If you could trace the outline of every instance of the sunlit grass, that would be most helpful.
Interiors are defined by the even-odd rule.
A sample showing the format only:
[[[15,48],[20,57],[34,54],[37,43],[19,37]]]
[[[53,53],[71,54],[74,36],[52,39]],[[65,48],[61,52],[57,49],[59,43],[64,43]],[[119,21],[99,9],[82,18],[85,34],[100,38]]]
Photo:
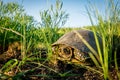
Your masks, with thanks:
[[[91,55],[90,55],[93,61],[93,63],[94,61],[96,65],[97,64],[96,66],[101,67],[103,71],[104,77],[105,80],[110,79],[109,72],[109,68],[112,61],[112,54],[114,54],[112,50],[114,50],[112,49],[116,47],[114,46],[113,45],[114,41],[113,37],[115,34],[119,34],[117,33],[119,29],[116,27],[118,27],[116,23],[117,23],[119,14],[114,14],[117,13],[120,11],[118,8],[119,5],[117,4],[119,3],[118,1],[115,5],[113,0],[107,0],[108,3],[106,4],[106,8],[108,12],[105,15],[105,17],[108,19],[104,20],[105,18],[99,14],[98,10],[93,4],[92,6],[92,10],[93,8],[95,12],[93,13],[90,11],[91,10],[90,8],[86,8],[90,19],[92,25],[94,26],[94,24],[92,14],[95,14],[94,15],[95,17],[93,18],[96,18],[98,22],[98,23],[97,27],[94,27],[90,29],[94,32],[94,33],[96,44],[97,46],[99,59],[97,60],[95,60],[95,57],[97,56]],[[99,33],[102,39],[102,44],[103,42],[102,47],[103,45],[102,50],[99,45],[102,45],[98,43],[98,40],[96,36],[98,32]],[[115,60],[116,65],[117,63],[116,61],[118,60]],[[100,63],[100,65],[98,66],[98,63]],[[113,58],[116,59],[116,57]],[[113,15],[108,15],[111,14]],[[116,67],[117,69],[117,64]],[[99,62],[96,62],[97,61]]]
[[[75,74],[70,73],[72,70],[62,73],[58,72],[52,68],[51,68],[43,63],[45,63],[50,61],[52,54],[52,49],[51,44],[54,42],[65,33],[70,31],[74,29],[75,28],[61,28],[67,20],[68,16],[69,15],[64,12],[65,15],[63,15],[62,8],[63,3],[62,3],[58,1],[57,0],[56,5],[55,11],[52,5],[49,10],[41,11],[40,13],[41,19],[42,21],[40,25],[37,25],[37,29],[35,25],[30,25],[28,24],[33,24],[32,22],[32,18],[27,16],[20,11],[21,15],[17,13],[16,14],[14,19],[11,18],[11,16],[7,16],[5,17],[10,17],[10,20],[0,15],[0,17],[4,18],[5,20],[2,20],[1,18],[0,27],[0,33],[1,39],[0,41],[2,45],[4,50],[5,48],[5,46],[9,44],[9,41],[13,42],[16,41],[20,41],[22,45],[21,48],[21,59],[12,59],[8,61],[4,64],[0,70],[0,75],[2,71],[3,72],[8,72],[11,70],[16,68],[16,71],[18,71],[23,75],[28,72],[33,70],[34,72],[34,69],[43,67],[49,69],[47,70],[52,71],[62,77],[73,75],[77,75]],[[116,71],[117,69],[117,74],[120,80],[120,73],[118,69],[118,65],[117,61],[118,61],[117,57],[116,48],[114,52],[113,51],[113,43],[117,40],[113,38],[114,36],[115,35],[120,36],[119,13],[120,12],[118,3],[114,4],[112,0],[108,0],[109,4],[109,8],[108,6],[106,7],[108,15],[106,13],[106,18],[105,18],[101,15],[99,13],[97,9],[93,4],[92,7],[94,6],[95,7],[91,9],[95,9],[93,14],[92,13],[88,7],[86,7],[87,12],[92,25],[90,28],[92,32],[93,31],[97,48],[98,52],[97,52],[89,45],[87,41],[82,38],[82,35],[81,35],[75,31],[75,32],[84,43],[91,51],[91,53],[89,53],[89,55],[95,64],[100,70],[102,69],[102,72],[89,66],[81,65],[83,66],[87,69],[95,72],[98,73],[103,76],[105,80],[110,79],[109,72],[110,65],[113,60],[115,65]],[[37,66],[31,70],[28,70],[24,72],[22,72],[22,68],[20,68],[29,62],[35,64],[39,65]],[[34,50],[35,48],[41,48],[46,49],[46,53],[47,57],[45,58],[41,57],[42,53]],[[94,26],[94,22],[92,16],[94,13],[96,19],[97,19],[98,24]],[[98,37],[97,39],[98,34],[100,36],[102,40],[102,44],[99,44]],[[46,75],[45,75],[40,74],[35,76],[49,77],[50,76],[46,74]],[[9,25],[11,24],[7,22],[12,22],[12,20],[14,25]],[[114,53],[114,60],[112,58],[113,58],[112,54]],[[15,39],[11,41],[11,37]],[[21,76],[18,73],[17,77]],[[30,18],[30,23],[28,18]],[[117,44],[116,42],[116,46],[119,42],[119,40]],[[0,2],[1,7],[3,7],[1,4]],[[40,47],[38,46],[35,45],[40,45]],[[4,16],[6,15],[8,14],[4,14]],[[101,47],[100,45],[102,45],[102,49]],[[117,48],[117,46],[114,47]],[[33,49],[34,51],[32,52]]]

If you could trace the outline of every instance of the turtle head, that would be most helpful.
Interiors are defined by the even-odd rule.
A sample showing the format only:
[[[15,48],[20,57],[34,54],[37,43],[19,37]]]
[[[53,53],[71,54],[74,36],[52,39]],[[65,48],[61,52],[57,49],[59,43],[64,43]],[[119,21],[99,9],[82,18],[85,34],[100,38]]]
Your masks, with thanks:
[[[64,60],[69,61],[72,57],[72,48],[70,46],[64,45],[55,45],[57,46],[53,46],[52,49],[53,52],[56,56],[57,54],[57,59],[62,60]]]
[[[84,63],[85,65],[86,59],[87,61],[90,57],[89,58],[88,53],[84,52],[81,51],[76,48],[66,45],[58,44],[60,45],[56,45],[52,47],[53,55],[56,55],[56,59],[63,61],[66,61],[76,63],[80,63],[80,64]]]

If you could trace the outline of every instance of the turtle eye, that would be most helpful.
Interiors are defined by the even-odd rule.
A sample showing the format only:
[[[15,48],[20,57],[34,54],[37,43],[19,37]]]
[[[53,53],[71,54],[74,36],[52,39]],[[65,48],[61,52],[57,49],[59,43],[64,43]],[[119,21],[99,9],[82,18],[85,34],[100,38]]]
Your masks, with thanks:
[[[66,46],[62,46],[64,47],[61,47],[59,53],[58,54],[61,59],[66,60],[70,60],[72,56],[72,52],[71,47]]]
[[[66,55],[69,55],[70,53],[70,49],[68,48],[64,48],[63,51]]]

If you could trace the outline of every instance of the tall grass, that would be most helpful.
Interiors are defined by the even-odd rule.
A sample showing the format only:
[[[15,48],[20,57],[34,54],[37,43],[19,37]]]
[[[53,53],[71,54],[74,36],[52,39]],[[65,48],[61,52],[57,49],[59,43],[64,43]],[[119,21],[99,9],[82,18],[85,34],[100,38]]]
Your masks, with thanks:
[[[118,2],[114,2],[114,0],[107,0],[105,15],[105,17],[100,14],[97,8],[97,7],[92,4],[92,6],[88,8],[88,6],[86,9],[90,20],[92,25],[97,27],[90,28],[92,29],[90,30],[92,30],[94,34],[97,47],[98,51],[97,59],[99,55],[99,57],[97,64],[100,63],[100,65],[96,65],[97,67],[101,67],[103,71],[104,77],[105,80],[110,79],[109,72],[110,65],[112,61],[113,56],[111,55],[113,55],[115,51],[113,51],[113,48],[115,48],[115,46],[113,46],[114,40],[114,35],[116,35],[119,29],[118,28],[117,24],[118,24],[120,19],[119,18],[120,15],[119,14],[120,10],[119,7],[118,3],[119,4],[118,0],[116,1]],[[99,33],[102,39],[102,41],[103,45],[102,43],[103,48],[101,49],[99,45],[102,45],[98,43],[98,40],[96,36],[98,32]],[[95,17],[98,22],[97,26],[96,24],[94,24],[94,23],[92,15],[94,15],[94,19]],[[94,63],[95,62],[96,62],[95,58],[97,57],[94,55],[90,55]],[[95,12],[91,12],[91,8],[93,11]],[[115,63],[117,64],[116,60]],[[116,56],[115,59],[117,59]],[[87,45],[89,45],[88,43]]]
[[[57,39],[62,35],[58,33],[62,26],[64,26],[65,22],[66,23],[68,16],[68,14],[64,11],[62,9],[63,4],[60,0],[56,0],[56,1],[55,5],[51,5],[49,9],[47,10],[42,11],[44,12],[40,12],[41,23],[40,24],[40,31],[42,35],[43,36],[38,38],[44,38],[42,39],[44,44],[45,44],[48,49],[48,53],[49,51],[48,56],[49,54],[50,52],[50,56],[52,54],[51,49],[51,44],[57,40]]]
[[[18,4],[13,2],[12,4],[12,2],[4,4],[2,0],[0,0],[0,7],[1,5],[0,10],[0,43],[2,47],[3,45],[2,52],[4,52],[6,51],[5,47],[6,49],[9,45],[10,44],[17,41],[20,42],[21,42],[21,60],[15,59],[11,59],[3,65],[1,69],[0,68],[0,73],[2,70],[3,74],[4,72],[8,72],[16,67],[17,67],[16,72],[18,68],[20,71],[20,66],[24,64],[25,63],[26,63],[27,54],[29,49],[30,49],[30,46],[33,46],[34,42],[33,44],[30,42],[34,41],[32,39],[31,41],[32,33],[30,34],[28,34],[34,30],[30,29],[34,27],[33,22],[34,22],[33,17],[29,16],[26,14],[25,13],[23,7],[20,7],[22,6]],[[20,53],[15,53],[16,55]],[[3,54],[5,53],[1,53]]]
[[[5,19],[5,23],[13,21],[14,22],[13,24],[15,25],[8,25],[10,24],[5,25],[4,23],[0,22],[0,29],[3,30],[3,34],[0,34],[1,35],[5,35],[7,36],[3,36],[1,43],[2,43],[3,40],[6,43],[2,45],[4,45],[7,44],[8,46],[9,42],[9,37],[13,36],[11,37],[13,38],[17,36],[18,40],[16,39],[12,40],[12,42],[17,41],[21,42],[22,46],[21,47],[21,60],[13,59],[10,60],[4,64],[0,71],[7,72],[8,72],[13,69],[16,68],[16,71],[20,71],[22,74],[22,70],[21,67],[29,63],[26,61],[32,61],[30,62],[36,64],[40,63],[40,60],[42,60],[42,57],[38,56],[43,54],[36,52],[38,51],[31,51],[37,48],[47,48],[48,52],[46,55],[48,55],[48,58],[52,55],[51,44],[57,40],[62,34],[59,34],[59,30],[61,29],[61,26],[63,26],[67,20],[68,16],[65,11],[62,10],[62,6],[63,4],[60,0],[56,0],[56,2],[55,6],[53,5],[51,5],[50,9],[45,10],[40,12],[40,17],[42,21],[36,26],[35,25],[34,21],[32,17],[25,14],[24,9],[22,9],[17,3],[13,3],[3,4],[2,2],[2,9],[4,9],[4,6],[12,11],[16,14],[12,15],[12,13],[9,13],[9,10],[6,13],[5,17],[7,17],[11,19],[9,21],[1,15],[2,19]],[[46,66],[44,64],[40,64],[36,67],[41,67],[41,65],[44,67]],[[16,9],[14,10],[12,10],[13,5]],[[36,47],[36,45],[41,45],[41,47]],[[7,38],[8,40],[8,44],[6,42]],[[52,69],[47,67],[49,70]],[[7,14],[11,14],[10,16]],[[36,56],[37,54],[37,58]],[[55,71],[54,69],[53,71]],[[11,35],[12,34],[14,35]]]
[[[40,12],[40,15],[41,21],[39,25],[38,24],[36,29],[36,27],[33,19],[31,16],[27,16],[24,12],[24,11],[25,10],[15,3],[4,4],[1,0],[0,1],[0,26],[0,39],[1,37],[0,43],[4,46],[6,46],[7,43],[8,45],[10,40],[12,42],[16,41],[20,41],[22,44],[21,48],[21,52],[22,60],[12,59],[5,63],[3,67],[0,70],[0,74],[1,72],[1,71],[6,72],[10,71],[11,70],[17,66],[17,70],[18,68],[20,72],[21,71],[20,67],[24,64],[27,63],[27,60],[31,61],[32,63],[40,65],[37,67],[41,67],[41,66],[45,67],[54,72],[57,73],[57,72],[51,68],[40,63],[41,62],[36,62],[36,60],[38,61],[42,58],[41,57],[37,57],[35,56],[33,55],[39,54],[37,51],[32,53],[32,51],[30,52],[28,52],[36,46],[34,45],[39,45],[43,47],[48,49],[48,58],[52,55],[51,44],[57,40],[64,32],[65,30],[60,28],[65,24],[66,20],[67,22],[68,14],[67,15],[65,11],[62,10],[63,3],[59,0],[56,0],[56,4],[54,5],[50,5],[52,6],[48,9]],[[110,79],[109,72],[110,65],[113,60],[113,52],[114,54],[115,67],[118,72],[118,67],[116,55],[116,51],[113,51],[114,46],[113,45],[115,40],[113,39],[114,35],[116,35],[120,36],[120,30],[118,25],[116,24],[120,24],[119,21],[120,11],[119,6],[119,2],[114,3],[114,1],[112,0],[108,0],[107,4],[106,5],[106,12],[105,18],[101,15],[99,13],[97,7],[94,6],[94,5],[87,7],[86,8],[89,18],[93,27],[90,29],[93,31],[96,43],[97,49],[98,49],[98,53],[83,39],[81,35],[78,34],[78,35],[92,52],[93,54],[90,53],[90,56],[98,68],[102,69],[102,72],[89,67],[88,68],[101,74],[102,75],[104,75],[105,80]],[[102,49],[97,38],[98,33],[102,40]],[[94,23],[92,15],[95,17],[98,23],[97,25],[95,24]],[[66,76],[69,71],[68,72],[61,74],[63,73],[58,73],[61,76]],[[91,9],[94,9],[95,12],[91,12]],[[11,9],[14,5],[15,9]],[[117,73],[119,77],[120,73]],[[61,33],[60,35],[61,31],[63,31],[62,34]],[[35,57],[31,57],[31,56],[34,56]],[[114,47],[117,48],[117,46]]]

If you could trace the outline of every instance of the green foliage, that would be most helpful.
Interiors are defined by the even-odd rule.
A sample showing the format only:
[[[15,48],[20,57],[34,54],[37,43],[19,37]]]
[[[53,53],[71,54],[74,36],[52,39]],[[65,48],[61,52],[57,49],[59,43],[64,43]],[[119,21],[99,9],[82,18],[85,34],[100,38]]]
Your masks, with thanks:
[[[22,6],[17,3],[12,2],[8,3],[4,4],[6,3],[3,3],[3,1],[0,1],[0,6],[1,4],[0,11],[0,36],[1,40],[0,38],[0,43],[3,47],[3,52],[5,48],[5,46],[8,46],[10,42],[11,43],[15,41],[22,41],[24,45],[29,42],[29,41],[32,35],[32,28],[34,28],[34,20],[32,16],[27,16],[29,15],[25,14],[23,7],[24,6]],[[26,42],[27,40],[28,42]],[[26,49],[25,47],[24,49]]]
[[[67,13],[66,15],[66,12],[62,10],[62,6],[63,4],[60,0],[56,0],[56,3],[54,7],[53,6],[52,4],[50,8],[51,9],[45,10],[42,12],[40,12],[41,21],[41,25],[40,23],[42,29],[41,30],[44,34],[49,44],[50,42],[50,44],[56,41],[59,37],[58,31],[59,31],[62,26],[64,26],[65,22],[67,21],[68,15]],[[44,41],[46,41],[45,39]]]
[[[6,72],[10,71],[11,70],[15,67],[17,66],[18,62],[18,60],[16,59],[12,59],[8,61],[1,69],[1,71]]]
[[[43,60],[42,57],[35,56],[37,55],[41,56],[41,52],[40,55],[37,51],[35,52],[29,52],[29,51],[35,47],[40,44],[41,46],[46,48],[47,46],[48,51],[48,55],[52,53],[51,48],[51,44],[57,40],[60,36],[69,31],[73,29],[69,28],[61,28],[66,22],[68,18],[68,14],[64,11],[62,9],[63,4],[60,0],[56,0],[56,1],[55,5],[51,5],[49,9],[45,10],[40,12],[40,17],[41,21],[40,24],[36,24],[36,23],[33,18],[33,17],[26,14],[24,9],[23,6],[13,2],[8,3],[4,4],[2,0],[0,0],[0,48],[2,45],[3,52],[5,51],[5,47],[9,45],[9,43],[11,43],[15,41],[19,41],[21,42],[23,46],[21,47],[22,49],[21,53],[22,59],[23,60],[12,59],[10,60],[6,63],[4,65],[0,70],[0,71],[7,72],[8,72],[15,67],[18,66],[18,68],[27,63],[26,61],[28,60],[29,61],[39,65],[39,67],[44,67],[54,72],[59,74],[62,78],[63,77],[67,76],[70,72],[70,71],[63,73],[59,73],[47,66],[46,66],[43,64],[37,63],[41,60]],[[95,51],[79,34],[79,36],[87,46],[88,47],[90,48],[93,54],[90,54],[90,56],[98,68],[102,69],[103,72],[94,69],[90,67],[86,66],[86,68],[88,68],[103,75],[104,75],[105,80],[110,79],[109,72],[109,66],[114,59],[115,63],[115,66],[117,71],[118,71],[117,56],[117,48],[120,47],[120,21],[120,9],[119,0],[118,0],[115,4],[113,0],[108,0],[107,4],[106,5],[106,9],[105,16],[100,15],[98,10],[97,9],[94,5],[86,7],[92,26],[93,27],[86,27],[92,30],[94,34],[96,43],[97,44],[98,54]],[[103,44],[103,48],[101,48],[97,38],[98,32],[100,34],[98,35],[102,38]],[[18,78],[19,80],[19,77],[24,75],[27,71],[26,72],[22,72],[14,77],[15,79]],[[94,15],[98,23],[97,25],[94,25],[94,23],[92,15]],[[27,53],[28,51],[29,53],[28,55]],[[38,76],[42,76],[44,75],[40,75]],[[118,75],[120,74],[118,73],[117,73]],[[95,11],[93,12],[90,11]],[[37,62],[34,61],[39,61]]]
[[[23,7],[17,3],[12,2],[4,4],[3,1],[0,0],[0,6],[1,4],[0,11],[0,44],[2,47],[2,52],[5,52],[7,47],[8,47],[9,44],[14,42],[17,41],[21,42],[23,46],[21,46],[21,55],[22,61],[17,60],[19,61],[10,60],[6,63],[5,64],[2,69],[3,70],[7,72],[8,71],[18,65],[20,66],[18,66],[19,68],[22,64],[20,63],[25,63],[26,61],[27,52],[30,50],[31,46],[33,46],[35,44],[34,39],[34,37],[32,33],[35,29],[35,22],[32,16],[27,15],[24,11]],[[16,52],[15,54],[17,54]]]
[[[20,71],[20,67],[25,64],[27,60],[32,61],[38,60],[38,61],[42,59],[35,56],[36,55],[34,54],[38,52],[36,52],[27,54],[32,48],[36,48],[34,46],[38,44],[42,45],[48,48],[48,52],[51,53],[51,43],[52,43],[58,39],[58,38],[62,35],[57,32],[61,29],[59,28],[64,25],[68,17],[68,14],[65,13],[65,11],[62,11],[62,5],[63,3],[58,0],[56,2],[55,9],[54,9],[52,4],[50,8],[51,9],[45,10],[42,12],[40,12],[41,21],[40,25],[36,24],[32,16],[28,16],[25,12],[23,6],[22,6],[17,3],[12,2],[4,4],[2,0],[0,0],[0,35],[0,44],[2,47],[3,49],[3,53],[6,49],[5,48],[11,43],[16,41],[20,41],[22,43],[21,50],[21,56],[22,60],[12,59],[7,62],[1,69],[1,70],[5,72],[9,72],[10,70],[16,66],[19,66],[17,67]],[[30,56],[34,56],[35,57],[30,57]],[[39,53],[38,55],[40,55]]]
[[[114,49],[119,47],[115,46],[114,47],[114,42],[115,44],[116,40],[114,37],[118,34],[120,33],[119,30],[120,30],[118,24],[120,20],[120,16],[119,18],[120,14],[119,16],[120,8],[119,10],[120,5],[119,4],[118,6],[119,2],[118,0],[115,4],[113,0],[107,0],[105,15],[105,17],[101,15],[95,5],[94,7],[92,4],[92,6],[88,8],[88,7],[86,8],[90,19],[92,25],[97,27],[91,27],[91,31],[92,29],[96,37],[96,33],[99,33],[102,39],[103,43],[103,45],[102,43],[103,47],[102,50],[99,46],[97,38],[95,37],[97,45],[98,51],[98,55],[99,57],[98,62],[99,64],[100,62],[100,66],[97,65],[95,65],[99,67],[101,66],[102,70],[103,68],[103,72],[105,80],[110,79],[109,72],[109,67],[111,66],[109,66],[113,60],[114,53],[117,52],[113,50],[116,50]],[[92,15],[94,15],[94,19],[95,17],[98,23],[97,25],[94,25],[94,23]],[[91,58],[97,58],[96,57],[96,56],[92,55]],[[92,60],[95,62],[97,61],[94,61],[94,59]],[[119,43],[119,42],[117,43],[118,45]],[[90,12],[93,11],[95,12]]]

